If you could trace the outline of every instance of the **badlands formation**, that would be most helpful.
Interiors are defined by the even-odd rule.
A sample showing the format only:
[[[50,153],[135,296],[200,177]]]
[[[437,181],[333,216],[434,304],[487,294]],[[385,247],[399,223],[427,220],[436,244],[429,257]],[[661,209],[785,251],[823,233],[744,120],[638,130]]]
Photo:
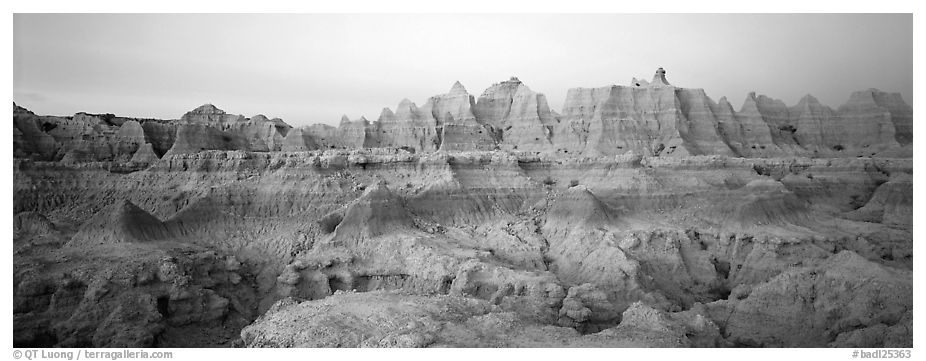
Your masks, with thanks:
[[[493,85],[476,98],[458,83],[419,106],[406,99],[374,120],[343,118],[338,126],[316,125],[294,128],[278,118],[234,116],[212,105],[201,106],[174,120],[135,119],[106,114],[43,117],[14,104],[14,345],[22,347],[912,347],[912,110],[898,94],[869,89],[852,93],[847,103],[834,110],[808,95],[793,107],[763,95],[749,94],[737,111],[725,97],[715,102],[702,90],[673,86],[660,68],[650,82],[634,79],[630,85],[570,89],[560,114],[516,77]]]

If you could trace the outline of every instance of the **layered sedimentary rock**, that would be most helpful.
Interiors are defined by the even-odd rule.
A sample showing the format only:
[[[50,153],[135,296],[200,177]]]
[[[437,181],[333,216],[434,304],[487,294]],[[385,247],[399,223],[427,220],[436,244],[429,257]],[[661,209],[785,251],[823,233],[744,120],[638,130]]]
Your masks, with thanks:
[[[238,336],[234,333],[257,315],[252,279],[245,268],[232,257],[222,256],[207,248],[186,244],[160,244],[143,247],[130,243],[117,243],[88,248],[84,247],[55,248],[33,243],[42,235],[31,233],[19,236],[30,240],[31,245],[20,248],[15,265],[13,298],[14,318],[14,343],[23,347],[230,347]],[[56,238],[67,237],[67,232],[57,232]]]
[[[147,121],[141,124],[145,132],[146,142],[151,143],[153,149],[158,156],[162,156],[170,150],[176,138],[176,133],[177,125],[169,121]]]
[[[892,112],[890,108],[882,107],[878,101],[887,99],[899,101],[895,106],[894,112],[898,112],[898,123],[906,126],[903,118],[909,114],[905,109],[896,109],[903,103],[898,94],[885,94],[872,88],[866,91],[854,92],[847,103],[836,109],[840,116],[841,126],[836,129],[845,131],[836,138],[847,144],[840,144],[847,148],[871,148],[863,150],[872,154],[886,147],[898,145],[898,139]],[[898,138],[906,140],[912,139],[912,133],[905,133]]]
[[[168,154],[176,154],[193,153],[205,150],[239,150],[262,151],[279,151],[283,149],[285,136],[292,127],[278,118],[268,119],[262,115],[258,115],[252,118],[229,114],[211,104],[205,104],[183,115],[179,121],[176,139]]]
[[[702,90],[673,87],[666,81],[664,72],[657,71],[652,82],[634,80],[630,87],[618,86],[594,89],[577,88],[569,91],[560,122],[553,134],[556,151],[569,154],[619,154],[629,151],[645,154],[671,155],[700,154],[733,155],[748,157],[817,156],[871,156],[897,149],[911,138],[906,133],[895,135],[895,123],[907,130],[913,112],[896,93],[885,93],[874,89],[854,93],[847,104],[835,111],[821,104],[811,96],[804,97],[800,103],[790,108],[780,101],[750,92],[740,110],[735,112],[725,97],[715,104]]]
[[[305,130],[301,128],[291,129],[283,140],[282,148],[281,150],[285,152],[304,151],[319,149],[319,145],[316,143],[315,138]]]
[[[310,126],[295,128],[288,132],[284,139],[282,151],[306,151],[310,150],[341,149],[346,148],[346,144],[342,140],[340,135],[339,128],[325,124],[315,124]]]
[[[13,138],[14,156],[18,158],[26,157],[30,155],[34,155],[39,159],[45,160],[53,158],[58,148],[57,141],[42,128],[46,124],[32,112],[13,103]]]
[[[138,147],[138,148],[132,156],[129,163],[142,167],[146,167],[156,162],[159,158],[155,152],[152,145],[149,143],[145,143]]]
[[[495,85],[475,100],[460,84],[419,106],[406,99],[373,122],[344,120],[343,126],[316,125],[290,129],[279,120],[229,115],[212,106],[203,106],[172,122],[83,114],[72,117],[43,117],[14,106],[14,345],[23,347],[222,346],[284,347],[309,346],[438,347],[442,346],[683,347],[769,346],[912,347],[912,148],[903,130],[912,114],[897,96],[871,91],[853,96],[853,103],[833,111],[809,96],[793,107],[765,96],[750,95],[738,113],[724,97],[715,103],[701,90],[673,86],[660,70],[651,82],[634,80],[632,85],[572,90],[562,116],[548,109],[542,96],[515,79]]]
[[[889,225],[904,228],[912,228],[913,221],[912,217],[913,195],[913,183],[912,176],[906,173],[899,173],[891,176],[890,180],[879,186],[870,199],[861,207],[849,213],[850,218]]]
[[[834,110],[808,94],[792,107],[768,96],[749,93],[737,111],[724,96],[715,103],[704,90],[671,85],[661,67],[650,82],[634,78],[629,86],[569,89],[561,116],[550,108],[544,95],[531,90],[516,77],[490,86],[477,100],[457,81],[448,93],[431,97],[421,108],[404,98],[394,111],[386,107],[375,121],[342,119],[337,127],[321,124],[302,127],[296,132],[282,120],[258,115],[251,118],[229,114],[208,103],[193,110],[175,121],[137,120],[113,116],[79,113],[72,117],[40,117],[14,105],[14,149],[18,154],[44,160],[66,159],[69,164],[103,161],[128,161],[141,144],[151,143],[156,155],[199,152],[205,150],[304,151],[331,149],[402,148],[416,152],[508,150],[579,156],[615,155],[628,153],[657,156],[717,155],[747,157],[912,157],[912,108],[897,94],[870,89],[853,93],[847,103]]]
[[[675,88],[660,86],[637,88],[614,86],[594,89],[570,89],[563,109],[562,120],[554,139],[557,149],[572,154],[595,154],[608,155],[625,153],[630,151],[651,155],[690,154],[684,145],[677,128],[679,111],[676,105]]]
[[[545,325],[523,320],[509,312],[501,312],[485,301],[450,296],[426,297],[383,292],[360,293],[339,293],[324,300],[299,303],[289,298],[278,303],[255,323],[241,331],[244,344],[249,347],[533,347],[712,347],[719,337],[716,327],[707,320],[694,318],[688,319],[671,317],[662,312],[640,304],[626,312],[627,323],[594,335],[582,335],[570,328]],[[315,330],[311,336],[300,331],[307,327]]]
[[[555,122],[555,118],[547,103],[545,96],[532,91],[516,77],[512,77],[510,80],[496,84],[485,90],[478,100],[474,109],[477,118],[484,123],[492,126],[499,140],[500,148],[506,150],[541,151],[549,151],[552,147],[553,126]]]
[[[240,134],[230,131],[225,131],[219,128],[204,124],[181,124],[177,129],[175,142],[165,156],[179,154],[194,153],[207,150],[249,150],[250,146],[249,141]]]
[[[258,151],[281,151],[283,144],[283,140],[292,127],[287,124],[278,118],[269,119],[262,115],[257,115],[238,125],[245,137],[249,139],[251,149]]]
[[[128,201],[119,201],[108,206],[81,225],[78,231],[66,245],[70,247],[89,247],[97,245],[125,242],[150,242],[167,239],[170,233],[160,220]]]
[[[695,154],[735,155],[736,153],[730,145],[730,141],[721,130],[721,124],[727,114],[716,104],[710,99],[702,89],[677,89],[676,94],[679,105],[681,118],[678,123],[679,133],[690,153]]]
[[[232,127],[245,118],[240,115],[227,114],[224,110],[218,108],[211,104],[205,104],[186,113],[181,117],[179,122],[182,124],[204,124],[215,125],[220,128],[228,128]]]
[[[789,109],[789,121],[794,127],[793,139],[796,143],[803,146],[815,154],[828,154],[834,151],[838,151],[840,141],[838,129],[839,125],[836,121],[837,114],[830,108],[822,104],[814,97],[806,94],[797,104]]]
[[[722,319],[726,335],[731,341],[744,345],[773,347],[792,346],[816,346],[835,341],[839,343],[866,328],[879,327],[890,329],[892,334],[885,337],[882,344],[900,347],[906,344],[911,323],[906,317],[912,310],[911,278],[908,271],[886,268],[871,262],[850,251],[842,251],[819,264],[789,270],[728,300],[707,305],[716,319]]]
[[[60,152],[64,154],[62,161],[72,163],[111,159],[116,156],[114,144],[107,142],[108,138],[112,138],[117,129],[108,127],[102,117],[83,113],[78,113],[69,119],[64,119],[48,132],[61,146]]]
[[[344,116],[341,120],[338,129],[339,138],[346,148],[351,148],[355,149],[375,147],[378,143],[376,134],[371,134],[373,129],[370,129],[370,122],[364,117],[353,121]]]
[[[114,152],[121,154],[134,154],[140,146],[146,143],[144,129],[139,122],[132,120],[126,120],[119,128],[114,137],[116,143],[114,147]]]
[[[913,125],[912,121],[913,113],[912,107],[905,102],[899,93],[886,93],[873,88],[863,91],[865,94],[870,93],[878,107],[885,109],[890,113],[891,119],[894,126],[895,138],[901,145],[907,145],[912,143],[913,139]]]
[[[70,117],[40,116],[14,104],[14,152],[18,158],[26,158],[49,161],[62,161],[69,164],[93,162],[128,162],[142,144],[152,143],[157,154],[164,154],[172,145],[176,126],[168,121],[149,119],[136,119],[117,117],[111,114],[96,114],[78,113]]]
[[[383,110],[375,126],[374,132],[379,135],[379,146],[384,147],[394,147],[412,149],[418,152],[435,152],[440,145],[436,119],[432,113],[419,109],[414,103],[407,99],[403,99],[398,105],[394,113],[387,108]]]
[[[421,108],[424,112],[429,113],[435,118],[440,141],[439,151],[473,151],[492,150],[496,148],[496,142],[489,128],[477,119],[473,111],[475,104],[474,97],[468,93],[461,83],[456,82],[452,87],[449,93],[433,97]]]
[[[341,291],[357,290],[362,295],[379,290],[412,293],[426,302],[434,295],[450,295],[494,304],[515,322],[599,337],[617,332],[627,312],[643,312],[632,307],[638,301],[655,310],[656,320],[694,320],[691,311],[712,322],[724,321],[698,307],[739,295],[803,263],[823,260],[842,249],[850,249],[870,262],[897,269],[912,268],[912,231],[885,220],[854,221],[855,216],[838,212],[843,207],[863,207],[868,199],[882,199],[894,204],[893,196],[875,196],[892,188],[887,179],[901,185],[912,167],[910,160],[830,159],[740,159],[730,157],[661,158],[639,156],[570,159],[529,153],[412,153],[403,150],[328,150],[294,153],[210,151],[166,156],[146,170],[121,175],[101,169],[47,171],[37,165],[20,163],[14,185],[14,209],[40,213],[53,220],[75,220],[80,225],[108,212],[98,210],[99,199],[128,199],[162,220],[173,241],[190,242],[228,253],[252,267],[261,313],[283,296],[317,300]],[[618,334],[631,335],[626,345],[700,345],[690,338],[667,338],[657,343],[637,343],[648,333],[624,326]],[[131,241],[130,233],[121,238],[124,241],[98,247],[160,247],[174,243],[163,241]],[[725,333],[728,340],[713,340],[719,346],[728,343],[749,345],[751,341]],[[841,335],[814,336],[814,345],[824,346]],[[543,341],[539,333],[513,344]],[[572,345],[594,345],[582,338]],[[664,328],[679,336],[679,326]],[[885,201],[871,200],[870,210]],[[47,240],[31,247],[51,247]]]

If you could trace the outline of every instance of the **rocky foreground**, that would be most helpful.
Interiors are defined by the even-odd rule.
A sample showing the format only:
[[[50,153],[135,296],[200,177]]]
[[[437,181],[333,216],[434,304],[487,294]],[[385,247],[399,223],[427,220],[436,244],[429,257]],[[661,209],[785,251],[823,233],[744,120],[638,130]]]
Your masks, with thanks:
[[[72,117],[38,116],[14,104],[14,346],[109,347],[195,346],[312,347],[912,347],[912,109],[897,95],[870,90],[854,93],[848,103],[833,111],[809,96],[792,108],[764,96],[750,96],[736,113],[724,99],[715,104],[701,90],[672,87],[659,70],[651,83],[636,80],[629,86],[571,90],[561,115],[550,110],[544,98],[514,79],[492,86],[476,100],[459,84],[420,107],[404,100],[394,112],[387,108],[376,122],[346,120],[338,127],[318,125],[294,129],[281,120],[230,115],[208,104],[174,120],[134,119],[80,113]]]

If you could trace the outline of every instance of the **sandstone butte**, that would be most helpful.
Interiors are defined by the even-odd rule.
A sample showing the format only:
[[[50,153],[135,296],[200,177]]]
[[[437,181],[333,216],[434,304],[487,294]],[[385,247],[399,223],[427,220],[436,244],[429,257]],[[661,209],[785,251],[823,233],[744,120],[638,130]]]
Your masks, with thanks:
[[[570,89],[560,114],[552,110],[545,97],[514,77],[473,96],[459,83],[418,105],[404,98],[395,109],[384,108],[376,120],[342,118],[339,124],[292,127],[280,119],[230,114],[208,103],[172,120],[124,118],[109,114],[42,116],[14,104],[14,346],[26,347],[912,347],[912,110],[898,94],[869,89],[852,93],[847,103],[832,109],[808,94],[794,106],[751,92],[737,111],[724,97],[715,102],[703,90],[677,87],[660,68],[651,81],[633,79],[629,85]]]

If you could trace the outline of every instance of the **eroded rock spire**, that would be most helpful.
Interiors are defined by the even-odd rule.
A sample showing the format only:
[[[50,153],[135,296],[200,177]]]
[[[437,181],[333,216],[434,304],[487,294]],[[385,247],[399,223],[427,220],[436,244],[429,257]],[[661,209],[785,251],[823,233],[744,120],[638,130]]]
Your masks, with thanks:
[[[651,83],[651,85],[658,86],[671,86],[671,85],[666,79],[666,75],[665,77],[666,71],[661,67],[657,69],[655,74]]]

